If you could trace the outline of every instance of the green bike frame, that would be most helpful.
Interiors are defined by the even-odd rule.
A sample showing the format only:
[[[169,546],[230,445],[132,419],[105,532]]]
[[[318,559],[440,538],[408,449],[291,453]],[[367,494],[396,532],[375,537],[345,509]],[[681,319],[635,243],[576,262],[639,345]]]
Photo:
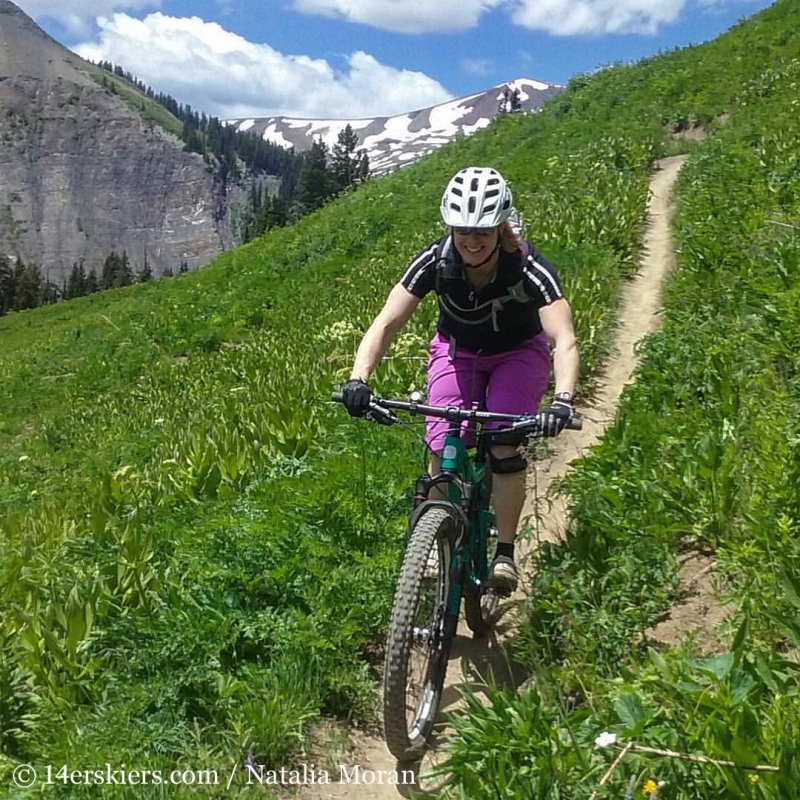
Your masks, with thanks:
[[[484,480],[487,466],[471,459],[462,438],[456,435],[448,435],[445,439],[441,457],[441,471],[457,474],[465,485],[475,488],[477,494],[470,498],[464,498],[459,485],[450,482],[447,487],[447,500],[466,512],[470,528],[467,533],[466,541],[454,549],[450,573],[461,577],[453,582],[448,612],[458,618],[463,587],[470,591],[478,591],[480,585],[488,578],[487,543],[489,530],[494,522],[486,500],[487,489]],[[468,508],[464,508],[466,499]]]

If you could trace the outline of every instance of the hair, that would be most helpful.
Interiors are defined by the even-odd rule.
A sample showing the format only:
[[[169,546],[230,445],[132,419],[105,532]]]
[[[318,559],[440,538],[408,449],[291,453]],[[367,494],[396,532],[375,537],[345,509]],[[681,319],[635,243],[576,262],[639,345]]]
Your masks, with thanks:
[[[499,237],[500,247],[507,253],[522,252],[522,241],[520,236],[515,232],[510,223],[506,220],[499,225]]]

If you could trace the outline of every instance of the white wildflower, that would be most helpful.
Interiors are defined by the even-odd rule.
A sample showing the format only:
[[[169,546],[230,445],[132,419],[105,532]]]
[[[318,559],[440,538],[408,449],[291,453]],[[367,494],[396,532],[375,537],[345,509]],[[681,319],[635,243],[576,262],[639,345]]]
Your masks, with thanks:
[[[598,748],[605,748],[615,744],[617,740],[616,734],[610,732],[604,731],[595,739],[595,746]]]

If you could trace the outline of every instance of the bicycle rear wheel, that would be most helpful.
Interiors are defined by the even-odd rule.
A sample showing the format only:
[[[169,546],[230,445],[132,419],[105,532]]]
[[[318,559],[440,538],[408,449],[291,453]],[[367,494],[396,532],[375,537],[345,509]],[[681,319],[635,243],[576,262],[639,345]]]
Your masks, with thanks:
[[[387,642],[384,675],[384,730],[388,749],[399,762],[421,759],[438,711],[451,642],[455,632],[458,617],[448,613],[448,600],[451,589],[450,567],[457,534],[457,520],[444,508],[434,503],[422,508],[411,530],[394,600]]]
[[[464,599],[464,608],[466,624],[476,637],[482,637],[487,635],[493,627],[496,620],[501,596],[493,590],[484,585],[476,592],[465,592]]]

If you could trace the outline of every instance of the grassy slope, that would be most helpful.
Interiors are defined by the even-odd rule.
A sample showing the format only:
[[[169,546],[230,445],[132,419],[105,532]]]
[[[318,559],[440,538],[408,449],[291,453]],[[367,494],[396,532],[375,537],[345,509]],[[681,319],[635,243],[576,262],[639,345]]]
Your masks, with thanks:
[[[97,83],[120,97],[132,111],[141,115],[144,120],[158,125],[167,131],[180,138],[183,130],[183,123],[159,103],[148,97],[136,87],[132,85],[127,81],[112,74],[100,67],[87,62],[84,68],[86,73]]]
[[[0,662],[2,749],[12,759],[68,760],[73,756],[163,764],[205,756],[225,759],[251,745],[275,764],[295,748],[309,720],[319,713],[365,713],[370,703],[367,654],[380,634],[402,538],[402,521],[414,462],[413,445],[402,432],[354,428],[323,400],[340,379],[358,337],[409,257],[436,233],[435,215],[442,184],[465,163],[493,163],[508,175],[539,243],[560,264],[573,297],[586,363],[597,362],[613,315],[619,280],[633,265],[650,161],[666,147],[663,124],[676,110],[710,119],[735,110],[740,84],[776,59],[771,49],[753,58],[752,23],[722,43],[673,54],[638,67],[612,69],[569,91],[538,118],[507,119],[389,178],[375,182],[291,227],[225,255],[201,272],[0,319],[2,392],[10,399],[0,427],[0,499],[8,518],[2,529],[3,546],[12,556],[2,565],[4,653]],[[434,311],[430,304],[409,327],[381,376],[384,391],[404,391],[421,379],[421,355]],[[365,480],[352,485],[367,452]],[[790,53],[796,42],[788,38],[780,47]],[[730,59],[737,48],[749,58]]]
[[[546,118],[508,119],[390,178],[376,181],[293,226],[223,256],[203,271],[3,318],[2,392],[10,399],[2,430],[3,547],[12,555],[2,564],[4,653],[0,667],[0,711],[4,719],[3,751],[12,758],[128,760],[147,766],[229,759],[251,746],[269,763],[282,763],[297,748],[318,713],[364,717],[374,699],[369,667],[386,618],[419,449],[407,432],[354,426],[324,399],[344,376],[357,339],[409,258],[440,229],[436,221],[439,194],[449,175],[465,163],[496,163],[523,191],[538,179],[537,205],[524,207],[576,293],[590,365],[602,350],[603,332],[611,323],[619,280],[634,260],[649,168],[657,148],[649,128],[593,143],[578,124],[567,135]],[[380,378],[384,392],[403,392],[421,380],[434,309],[429,303],[400,338]],[[593,213],[576,216],[571,209],[582,195],[597,198]],[[568,192],[554,182],[572,175]]]
[[[628,756],[602,797],[619,797],[633,777],[639,791],[647,778],[666,782],[665,796],[680,798],[795,797],[800,764],[796,756],[798,673],[796,659],[782,655],[800,646],[797,527],[800,504],[796,431],[800,422],[797,361],[800,164],[800,46],[797,8],[784,2],[719,41],[718,60],[734,78],[749,53],[775,52],[759,75],[739,82],[727,125],[695,153],[678,182],[679,211],[674,223],[681,267],[668,288],[664,329],[649,340],[635,386],[627,390],[615,425],[569,481],[575,525],[566,543],[542,551],[520,650],[539,674],[538,688],[516,700],[498,691],[489,711],[475,706],[455,746],[453,764],[464,796],[551,797],[559,786],[571,797],[589,797],[609,761],[593,751],[594,736],[608,729],[624,740],[748,764],[778,764],[780,774],[754,774],[650,757]],[[707,656],[691,645],[661,652],[649,649],[646,634],[676,595],[677,556],[690,550],[715,554],[720,598],[733,601],[727,635],[730,651]],[[650,74],[651,86],[681,75],[680,64],[664,59],[662,75]],[[681,115],[714,117],[719,109],[677,104]]]

